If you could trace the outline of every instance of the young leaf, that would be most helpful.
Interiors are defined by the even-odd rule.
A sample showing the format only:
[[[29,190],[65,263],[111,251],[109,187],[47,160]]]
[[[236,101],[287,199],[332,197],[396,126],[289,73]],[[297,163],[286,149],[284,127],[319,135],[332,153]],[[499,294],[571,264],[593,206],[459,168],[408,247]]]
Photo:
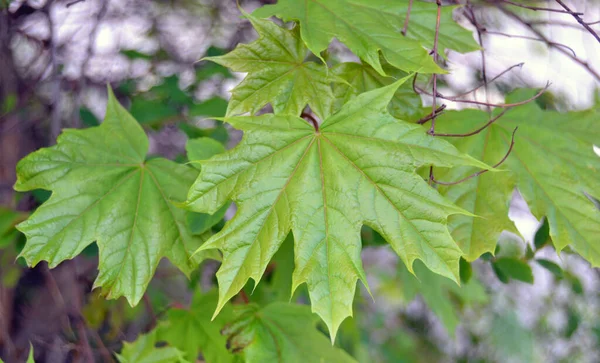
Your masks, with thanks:
[[[537,105],[531,103],[508,111],[504,116],[478,134],[467,138],[452,138],[451,142],[460,150],[491,164],[498,162],[510,147],[512,130],[518,127],[512,152],[501,167],[511,171],[484,175],[454,186],[439,188],[442,193],[465,209],[484,218],[456,217],[451,222],[454,237],[465,251],[469,260],[475,259],[483,252],[492,251],[502,229],[514,229],[508,218],[508,202],[516,185],[537,218],[547,217],[552,240],[558,252],[569,245],[594,266],[600,266],[600,244],[596,243],[600,228],[600,212],[586,194],[596,197],[600,196],[600,179],[598,175],[600,160],[593,150],[593,145],[600,145],[600,127],[598,111],[594,109],[580,112],[561,113],[541,110]],[[439,132],[463,133],[479,128],[488,121],[488,113],[481,111],[470,110],[446,113],[438,119]],[[473,172],[473,168],[453,169],[448,174],[435,173],[438,180],[458,180]],[[527,99],[527,93],[518,92],[512,98]]]
[[[302,283],[307,283],[313,309],[327,324],[333,339],[340,323],[352,313],[352,304],[357,280],[366,281],[360,258],[360,233],[362,224],[367,224],[384,236],[412,272],[412,263],[419,258],[435,272],[457,280],[459,259],[462,253],[447,231],[446,222],[448,214],[464,212],[445,200],[415,172],[419,166],[434,164],[448,167],[459,165],[488,166],[459,152],[447,142],[429,136],[422,126],[397,120],[387,113],[386,107],[403,80],[389,86],[361,94],[324,122],[317,131],[302,118],[269,114],[256,117],[232,117],[224,120],[245,132],[242,142],[234,149],[203,162],[201,174],[191,189],[186,204],[192,210],[213,213],[228,200],[236,201],[238,210],[234,218],[200,250],[218,248],[223,252],[224,260],[218,274],[220,301],[216,312],[252,278],[258,283],[270,260],[288,233],[292,229],[295,243],[295,268],[293,278],[293,291]]]
[[[420,2],[413,2],[407,36],[403,36],[400,31],[405,19],[409,0],[315,0],[309,1],[279,0],[277,4],[264,6],[254,13],[257,17],[267,17],[275,15],[287,21],[299,21],[302,38],[312,52],[317,55],[327,48],[331,40],[335,37],[343,43],[354,53],[374,68],[380,75],[385,75],[380,59],[380,52],[391,65],[405,71],[417,71],[421,73],[441,72],[440,68],[435,64],[424,48],[432,49],[436,25],[436,4]],[[458,26],[452,18],[453,7],[445,7],[442,10],[439,44],[441,54],[447,46],[463,53],[478,49],[470,32]]]
[[[233,318],[232,312],[228,308],[212,322],[210,308],[217,305],[217,296],[216,292],[207,294],[195,293],[190,310],[178,309],[170,309],[167,313],[167,321],[158,327],[158,340],[164,340],[172,346],[184,352],[187,359],[194,362],[200,351],[207,362],[216,363],[227,363],[237,361],[236,357],[227,350],[225,337],[221,335],[220,331],[226,321]]]
[[[157,348],[156,345],[159,341],[157,337],[157,330],[154,330],[147,334],[141,335],[132,343],[124,342],[122,352],[115,355],[120,363],[190,363],[196,361],[194,360],[184,358],[184,353],[172,346],[168,346]]]
[[[246,307],[246,311],[227,327],[223,331],[229,336],[228,341],[234,350],[243,352],[246,363],[253,363],[272,362],[276,363],[333,362],[356,362],[344,351],[331,345],[326,336],[316,329],[316,316],[312,314],[307,306],[279,302],[271,304],[261,309],[254,305]]]
[[[269,102],[273,106],[274,113],[283,113],[299,116],[307,104],[321,118],[327,117],[331,111],[331,107],[333,98],[326,66],[311,62],[303,62],[308,52],[297,32],[282,28],[270,21],[258,19],[249,14],[245,14],[259,34],[259,39],[252,43],[239,45],[231,52],[222,56],[204,58],[239,72],[248,72],[247,77],[233,90],[227,111],[228,116],[237,115],[249,112],[253,115]]]
[[[334,103],[334,110],[338,110],[358,94],[388,85],[394,82],[394,78],[382,76],[371,67],[363,64],[350,62],[339,64],[332,69],[333,74],[348,83],[339,82],[335,82],[333,91],[335,100]],[[389,112],[395,117],[407,121],[415,121],[430,111],[423,112],[422,101],[420,96],[414,92],[410,83],[406,83],[401,86],[395,94],[388,108]],[[384,67],[384,70],[390,75],[402,77],[402,73],[390,67]]]
[[[536,261],[539,265],[543,267],[553,274],[557,278],[561,279],[564,275],[562,268],[557,264],[552,261],[545,259],[536,259]]]
[[[186,227],[186,211],[176,208],[171,201],[182,200],[197,174],[192,168],[160,158],[145,161],[149,141],[140,126],[117,101],[110,89],[105,121],[100,126],[81,130],[64,130],[55,146],[39,150],[20,161],[17,167],[18,180],[15,185],[16,191],[27,191],[39,188],[53,191],[50,199],[35,211],[32,216],[17,227],[27,236],[27,243],[21,253],[31,267],[45,259],[52,268],[64,260],[73,258],[95,240],[99,248],[99,273],[94,286],[103,286],[108,296],[114,298],[124,296],[134,306],[141,298],[161,258],[166,256],[185,273],[189,274],[202,259],[203,254],[189,258],[205,239],[201,236],[192,236]]]
[[[535,236],[534,237],[534,245],[536,249],[537,250],[538,250],[545,246],[550,240],[550,233],[549,228],[548,219],[544,217],[540,226],[536,232]]]

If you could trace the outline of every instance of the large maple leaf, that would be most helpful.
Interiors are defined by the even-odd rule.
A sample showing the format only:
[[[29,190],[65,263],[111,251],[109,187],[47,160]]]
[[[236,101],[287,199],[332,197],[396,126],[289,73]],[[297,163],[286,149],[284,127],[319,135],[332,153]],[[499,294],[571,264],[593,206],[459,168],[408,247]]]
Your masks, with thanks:
[[[507,111],[504,116],[477,135],[465,138],[455,138],[451,140],[458,149],[491,164],[498,162],[510,148],[512,130],[518,127],[514,146],[511,153],[501,167],[509,171],[483,175],[457,185],[440,187],[440,191],[459,206],[481,217],[451,216],[450,223],[452,234],[466,254],[465,259],[474,260],[483,253],[493,251],[502,230],[515,230],[508,216],[509,200],[516,186],[527,202],[533,214],[539,219],[545,216],[549,221],[551,237],[558,252],[569,244],[594,266],[600,266],[600,212],[587,195],[600,198],[600,158],[594,152],[593,147],[600,144],[600,115],[597,109],[579,112],[561,113],[553,111],[543,111],[534,103]],[[441,116],[437,123],[438,132],[464,133],[477,129],[486,123],[489,117],[486,112],[475,110],[449,112]],[[456,168],[447,172],[436,171],[436,178],[445,181],[459,180],[475,170],[471,168]],[[514,93],[511,97],[522,99],[524,91]]]
[[[407,36],[401,34],[408,7],[408,1],[404,0],[391,1],[387,0],[279,0],[277,4],[264,6],[253,13],[261,18],[275,15],[287,21],[294,20],[300,22],[302,38],[312,52],[318,55],[327,48],[331,40],[335,37],[343,43],[354,53],[369,64],[381,74],[385,74],[380,61],[380,52],[391,65],[405,71],[417,71],[423,73],[441,72],[440,68],[435,64],[424,48],[432,49],[436,25],[436,5],[431,3],[415,2],[412,7]],[[472,51],[478,49],[471,32],[460,27],[452,18],[453,7],[443,7],[442,12],[439,45],[441,52],[447,47],[462,52]]]
[[[206,237],[192,235],[186,227],[185,211],[177,208],[170,200],[185,200],[185,193],[197,175],[195,169],[160,158],[145,160],[148,147],[148,140],[142,128],[118,102],[110,89],[105,121],[100,126],[83,130],[66,129],[59,137],[57,145],[34,152],[18,163],[16,191],[44,189],[53,191],[51,197],[17,228],[27,236],[27,242],[21,253],[31,267],[45,259],[52,268],[64,260],[73,258],[95,240],[99,248],[99,274],[94,285],[104,287],[108,297],[125,296],[133,306],[140,300],[161,258],[167,257],[188,275],[197,265],[203,256],[190,258]]]
[[[457,165],[487,166],[457,151],[451,144],[427,135],[424,127],[395,119],[385,109],[403,80],[388,86],[359,95],[335,114],[325,120],[317,131],[303,119],[290,115],[264,115],[256,117],[231,117],[224,120],[245,133],[242,142],[232,150],[202,162],[201,174],[191,189],[186,204],[192,210],[213,213],[230,199],[237,203],[238,211],[219,233],[212,237],[202,249],[218,248],[224,253],[223,263],[217,275],[219,284],[219,302],[217,311],[245,285],[250,277],[257,282],[291,228],[295,243],[295,265],[292,290],[306,281],[314,310],[325,320],[333,338],[339,325],[352,311],[352,303],[357,280],[366,281],[360,258],[361,247],[360,232],[362,224],[370,225],[387,240],[411,271],[413,260],[420,259],[435,272],[456,280],[461,251],[451,237],[446,226],[447,215],[463,211],[445,200],[416,173],[417,167],[434,164],[449,167]]]
[[[291,31],[280,27],[270,21],[256,18],[249,14],[244,13],[259,34],[260,38],[252,43],[239,45],[233,51],[222,56],[204,58],[240,72],[248,72],[246,78],[237,86],[233,89],[227,112],[228,116],[237,115],[249,112],[253,115],[268,103],[272,104],[274,113],[282,113],[299,115],[307,104],[321,118],[327,117],[331,111],[333,97],[326,65],[320,64],[310,61],[304,62],[308,51],[304,45],[297,31]]]

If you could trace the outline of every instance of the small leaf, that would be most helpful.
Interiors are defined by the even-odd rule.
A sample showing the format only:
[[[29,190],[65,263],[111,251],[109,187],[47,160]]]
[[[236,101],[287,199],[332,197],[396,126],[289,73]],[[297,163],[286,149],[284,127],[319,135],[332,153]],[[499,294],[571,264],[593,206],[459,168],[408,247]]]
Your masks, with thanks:
[[[124,342],[123,347],[120,353],[115,355],[120,363],[190,363],[196,361],[183,358],[185,353],[172,346],[168,346],[157,348],[156,345],[159,341],[157,337],[157,330],[154,330],[149,333],[141,335],[133,342]]]
[[[202,137],[200,138],[192,139],[188,140],[185,147],[189,161],[190,160],[192,165],[198,169],[200,169],[200,163],[196,162],[208,159],[215,155],[222,153],[225,151],[223,144],[211,138],[207,137]]]
[[[29,350],[28,357],[26,363],[35,363],[34,356],[34,351],[33,346],[30,342],[29,345]]]
[[[545,259],[536,259],[536,262],[543,267],[552,273],[555,277],[560,279],[564,277],[564,274],[562,268],[557,264],[552,261]]]
[[[81,130],[65,129],[58,139],[57,145],[36,151],[20,161],[17,167],[18,180],[14,187],[18,191],[45,189],[53,191],[51,197],[17,228],[27,236],[27,243],[21,253],[31,267],[45,259],[53,267],[80,254],[84,248],[96,240],[99,250],[99,274],[93,286],[103,286],[109,298],[125,297],[134,306],[141,298],[161,258],[167,257],[188,276],[206,255],[191,255],[202,243],[207,236],[191,236],[185,224],[186,211],[178,209],[172,201],[181,201],[197,173],[194,169],[162,158],[145,161],[149,141],[140,126],[117,101],[110,89],[105,121],[100,126]]]
[[[549,226],[548,219],[544,217],[540,226],[535,234],[534,239],[534,245],[537,251],[538,250],[540,249],[544,246],[549,242],[550,242],[550,231]]]
[[[260,363],[267,362],[272,363],[337,362],[355,362],[355,360],[342,350],[331,345],[327,337],[316,329],[316,317],[307,306],[277,302],[260,309],[256,306],[244,306],[244,312],[224,329],[224,333],[228,335],[228,341],[233,351],[243,352],[246,363]]]
[[[534,279],[531,267],[524,261],[519,259],[513,258],[504,257],[496,259],[493,263],[494,268],[501,272],[501,274],[509,278],[528,283],[533,284]],[[505,282],[504,281],[501,277],[501,281]]]
[[[227,101],[220,97],[214,97],[204,101],[200,103],[195,103],[189,106],[188,112],[189,116],[196,117],[194,116],[217,117],[221,117],[225,116],[228,105]]]
[[[463,258],[461,258],[460,261],[460,276],[461,282],[465,283],[469,282],[471,278],[473,273],[471,264]]]
[[[259,39],[252,43],[239,45],[231,52],[222,56],[204,58],[240,72],[248,72],[246,78],[232,91],[232,95],[227,111],[228,116],[238,115],[248,112],[254,114],[268,103],[272,104],[274,112],[299,116],[307,103],[319,118],[325,118],[330,114],[333,97],[329,81],[327,66],[311,62],[304,62],[307,52],[297,32],[287,30],[276,25],[272,22],[255,18],[249,14],[245,14],[259,34]]]

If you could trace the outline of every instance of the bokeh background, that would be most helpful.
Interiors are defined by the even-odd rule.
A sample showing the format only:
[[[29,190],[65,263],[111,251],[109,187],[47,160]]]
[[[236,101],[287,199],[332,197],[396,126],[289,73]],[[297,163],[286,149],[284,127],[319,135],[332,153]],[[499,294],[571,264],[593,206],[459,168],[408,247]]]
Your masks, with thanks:
[[[16,257],[25,240],[12,227],[47,198],[47,192],[16,193],[12,190],[17,160],[36,149],[54,144],[62,128],[97,126],[103,118],[107,83],[111,84],[117,96],[148,132],[151,142],[150,153],[184,161],[186,139],[208,135],[232,147],[241,139],[238,132],[209,118],[224,115],[230,90],[244,76],[199,59],[205,56],[223,54],[239,44],[257,38],[249,23],[241,17],[235,0],[0,0],[0,356],[23,362],[32,343],[37,362],[80,362],[82,341],[92,347],[96,361],[112,361],[112,353],[120,350],[122,342],[152,328],[168,307],[189,305],[192,287],[211,288],[217,263],[205,263],[191,282],[167,262],[162,263],[142,303],[133,309],[123,300],[107,301],[90,288],[96,275],[97,253],[93,246],[78,257],[50,271],[44,262],[30,270]],[[378,236],[365,229],[363,258],[374,298],[359,290],[354,319],[344,322],[338,343],[361,361],[388,362],[600,362],[600,273],[576,255],[565,252],[558,257],[549,243],[537,255],[559,264],[561,271],[552,271],[532,262],[534,284],[515,281],[503,284],[486,259],[473,263],[474,277],[462,290],[440,278],[423,273],[419,288]],[[517,87],[540,88],[550,81],[549,93],[538,100],[546,107],[566,112],[591,107],[598,102],[598,78],[589,71],[600,72],[600,45],[570,15],[513,8],[553,44],[537,39],[539,35],[498,11],[491,0],[484,4],[474,1],[478,20],[487,30],[482,36],[488,79],[521,61],[522,63],[489,86],[467,96],[473,99],[503,102],[505,93]],[[445,65],[451,72],[440,79],[443,94],[461,94],[482,82],[482,52],[460,54],[449,51]],[[524,255],[534,241],[541,224],[530,213],[517,192],[510,213],[522,236],[503,235],[499,253]],[[594,0],[566,2],[585,14],[584,20],[600,31],[600,4]],[[330,48],[330,59],[353,60],[353,56],[336,42]],[[462,8],[455,9],[455,19],[466,28],[474,30]],[[247,12],[273,1],[238,1]],[[589,65],[588,70],[563,53],[565,48]],[[544,6],[556,7],[553,1],[541,1]],[[466,107],[447,101],[449,108]],[[432,101],[423,98],[424,106]]]

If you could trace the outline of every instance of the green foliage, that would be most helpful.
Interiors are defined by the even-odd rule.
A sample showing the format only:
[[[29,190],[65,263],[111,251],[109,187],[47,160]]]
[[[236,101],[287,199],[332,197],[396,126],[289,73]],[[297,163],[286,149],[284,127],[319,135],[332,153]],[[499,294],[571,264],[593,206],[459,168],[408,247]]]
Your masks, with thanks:
[[[212,363],[228,363],[238,361],[237,357],[230,353],[226,347],[226,338],[219,333],[225,323],[233,319],[233,313],[228,305],[215,320],[211,321],[212,309],[217,305],[217,293],[202,294],[197,292],[194,296],[190,309],[172,309],[167,312],[166,321],[158,327],[158,339],[163,341],[185,353],[185,357],[190,361],[194,362],[200,351],[206,361]]]
[[[511,279],[533,284],[534,278],[532,270],[528,263],[518,258],[503,257],[493,260],[492,266],[498,277],[502,282],[507,283]]]
[[[315,0],[311,1],[281,0],[276,4],[264,6],[253,14],[260,17],[278,16],[286,21],[299,21],[302,39],[313,53],[318,55],[325,50],[334,37],[341,41],[355,54],[371,66],[381,75],[386,74],[380,61],[380,52],[391,65],[404,71],[417,71],[421,73],[442,72],[423,47],[432,48],[435,30],[436,14],[436,4],[421,2],[415,2],[411,11],[409,31],[406,37],[401,35],[399,31],[404,21],[408,7],[408,0],[401,0],[391,3],[387,0]],[[478,48],[470,32],[463,29],[452,20],[452,7],[444,7],[441,23],[440,34],[445,34],[439,39],[440,49],[450,48],[462,52],[472,51]]]
[[[114,298],[125,296],[133,306],[141,299],[161,257],[167,257],[185,273],[189,274],[203,258],[202,254],[191,255],[202,243],[205,237],[192,235],[186,226],[185,212],[175,207],[171,201],[183,199],[197,173],[192,169],[161,158],[145,161],[148,144],[147,138],[140,126],[118,103],[110,90],[106,118],[100,126],[83,130],[65,130],[55,146],[37,151],[18,163],[16,190],[25,191],[41,188],[53,191],[51,196],[29,219],[17,226],[29,239],[21,254],[31,267],[44,259],[52,268],[62,261],[76,256],[88,245],[95,241],[99,247],[99,273],[94,286],[103,286],[108,297]]]
[[[558,252],[569,245],[594,266],[600,265],[600,248],[596,241],[600,225],[600,212],[586,194],[596,197],[600,194],[600,185],[597,173],[600,166],[600,160],[593,150],[593,145],[599,144],[600,127],[598,121],[598,113],[595,109],[567,114],[542,110],[536,105],[531,103],[510,110],[500,119],[475,136],[450,140],[458,149],[491,164],[500,161],[509,148],[513,130],[518,127],[515,144],[511,154],[501,168],[508,172],[489,173],[454,186],[440,188],[441,192],[461,207],[483,218],[456,216],[450,221],[454,237],[466,253],[467,260],[473,260],[483,253],[492,252],[501,230],[515,230],[508,216],[508,205],[513,189],[517,187],[527,202],[533,214],[538,218],[547,217],[552,241]],[[477,129],[487,122],[488,116],[486,112],[474,110],[444,113],[439,120],[439,132],[465,133]],[[443,174],[435,174],[441,180],[457,180],[473,172],[474,168],[457,168]],[[525,99],[530,92],[517,92],[509,99]],[[536,244],[541,247],[541,241]]]
[[[290,31],[280,27],[269,21],[257,19],[249,14],[245,14],[259,34],[259,39],[252,43],[239,45],[235,50],[222,56],[205,58],[228,67],[235,71],[248,72],[247,77],[232,91],[232,95],[227,111],[228,117],[249,112],[253,115],[268,103],[272,104],[274,112],[295,115],[299,115],[307,104],[319,117],[324,118],[330,114],[333,98],[328,75],[327,67],[313,62],[305,62],[307,50],[296,31]]]
[[[245,362],[251,363],[272,362],[356,362],[349,355],[342,350],[332,346],[326,336],[315,328],[318,319],[307,306],[297,305],[286,303],[274,303],[261,308],[255,305],[246,305],[238,307],[238,317],[223,329],[223,333],[228,336],[228,344],[235,351],[243,350]]]
[[[190,363],[194,360],[189,360],[184,357],[184,353],[176,348],[171,346],[167,346],[158,348],[156,345],[159,341],[156,330],[155,330],[147,334],[141,335],[132,343],[124,342],[121,353],[115,355],[120,363]]]
[[[201,250],[217,248],[223,252],[223,264],[217,274],[220,296],[217,311],[246,284],[248,279],[259,281],[267,265],[287,234],[292,229],[296,246],[293,291],[302,283],[307,283],[314,311],[324,319],[333,338],[342,321],[352,314],[352,303],[357,279],[366,282],[360,259],[360,228],[362,224],[372,225],[388,241],[411,271],[414,260],[420,259],[435,272],[457,280],[459,259],[462,253],[450,236],[445,223],[448,215],[463,212],[442,198],[414,172],[418,167],[434,163],[441,166],[470,165],[482,167],[487,166],[457,151],[449,144],[426,135],[423,127],[394,119],[386,111],[387,105],[403,80],[392,85],[361,94],[328,119],[316,130],[304,120],[294,116],[265,115],[257,117],[229,117],[224,120],[246,133],[243,141],[233,150],[202,162],[202,172],[190,191],[186,205],[197,212],[215,213],[229,198],[238,204],[237,215],[204,245]]]

